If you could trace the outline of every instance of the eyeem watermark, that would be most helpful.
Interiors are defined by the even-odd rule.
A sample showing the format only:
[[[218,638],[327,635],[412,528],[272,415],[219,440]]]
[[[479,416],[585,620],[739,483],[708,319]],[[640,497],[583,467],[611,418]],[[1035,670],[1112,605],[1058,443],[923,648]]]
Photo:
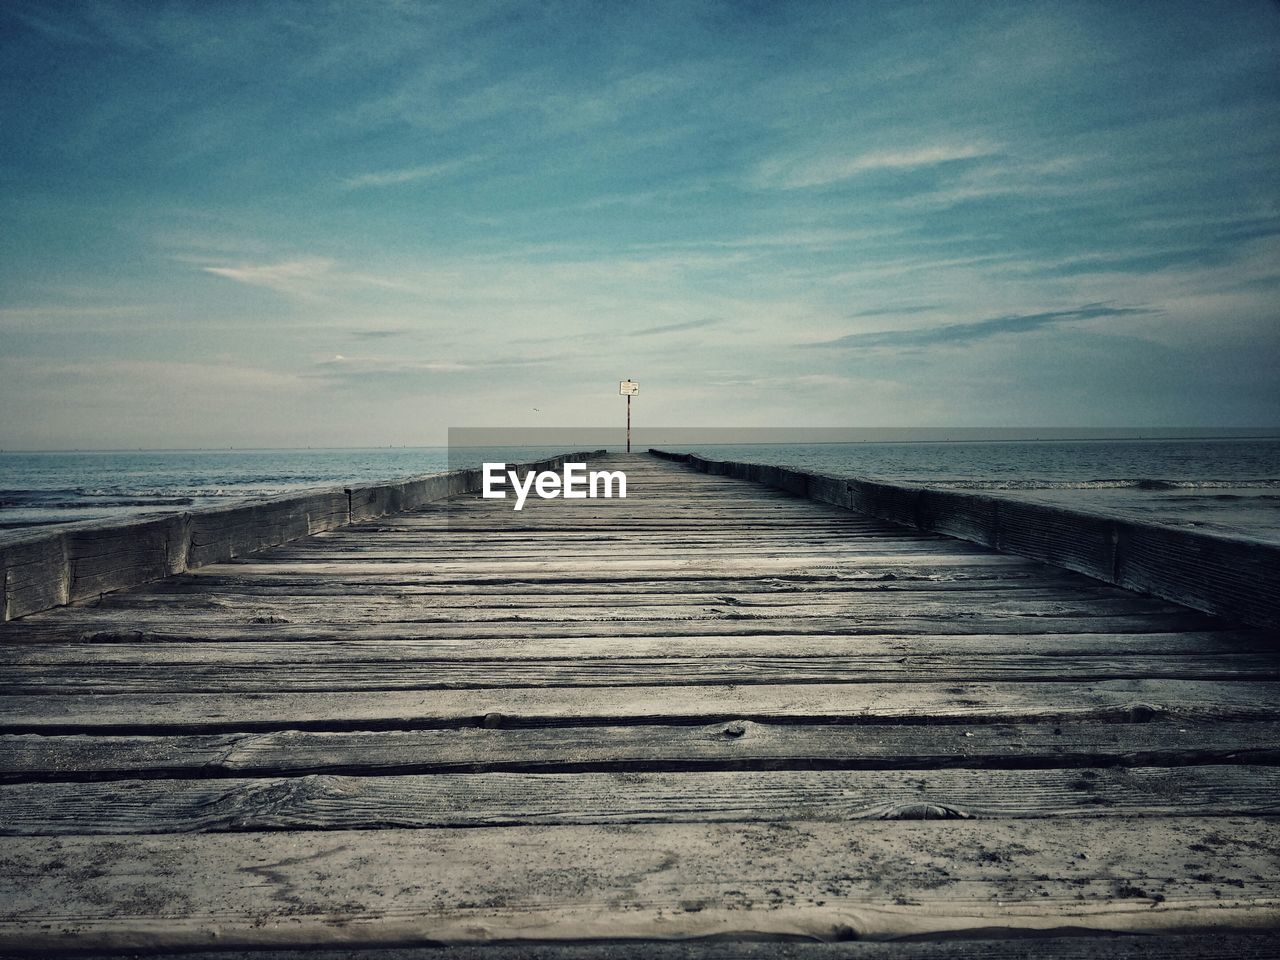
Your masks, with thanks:
[[[585,463],[564,463],[561,474],[551,470],[526,472],[522,483],[517,471],[507,469],[506,463],[484,462],[482,496],[487,499],[506,499],[507,491],[501,488],[509,482],[516,495],[515,510],[520,512],[531,490],[543,499],[553,499],[561,496],[565,499],[576,499],[626,497],[626,476],[624,471],[592,471],[588,474]]]

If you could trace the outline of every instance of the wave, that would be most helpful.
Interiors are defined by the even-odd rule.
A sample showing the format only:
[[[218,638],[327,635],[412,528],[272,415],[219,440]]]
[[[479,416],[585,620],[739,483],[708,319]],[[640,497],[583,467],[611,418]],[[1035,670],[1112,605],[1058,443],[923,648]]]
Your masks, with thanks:
[[[213,496],[212,491],[200,490],[181,491],[131,490],[120,490],[40,489],[34,490],[12,489],[0,489],[0,509],[9,508],[74,509],[118,507],[171,506],[185,506],[194,504],[198,499]]]
[[[1280,479],[1200,480],[1170,480],[1147,478],[1085,480],[1016,479],[939,479],[915,477],[895,478],[895,482],[900,482],[953,489],[994,490],[1094,490],[1127,489],[1149,491],[1192,490],[1280,489]]]
[[[197,501],[194,497],[151,497],[117,498],[91,500],[79,499],[20,498],[10,498],[0,494],[0,509],[25,509],[36,508],[50,510],[80,510],[97,508],[162,507],[191,506]]]
[[[31,506],[73,506],[80,507],[172,505],[188,505],[200,500],[266,496],[287,492],[290,488],[281,486],[263,487],[182,487],[166,488],[122,487],[37,489],[0,489],[0,507]]]

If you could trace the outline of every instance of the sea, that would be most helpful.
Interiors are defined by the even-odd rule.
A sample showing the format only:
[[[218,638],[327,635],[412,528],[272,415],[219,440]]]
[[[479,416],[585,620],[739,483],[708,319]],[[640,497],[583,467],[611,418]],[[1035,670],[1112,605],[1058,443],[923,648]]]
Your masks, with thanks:
[[[817,472],[971,490],[1280,543],[1280,438],[1197,439],[704,444],[676,446],[712,458],[782,464]],[[554,455],[562,448],[525,446],[462,450],[443,447],[341,449],[0,452],[0,539],[61,523],[188,509],[240,499],[265,497],[309,488],[388,481],[496,460],[514,462]]]

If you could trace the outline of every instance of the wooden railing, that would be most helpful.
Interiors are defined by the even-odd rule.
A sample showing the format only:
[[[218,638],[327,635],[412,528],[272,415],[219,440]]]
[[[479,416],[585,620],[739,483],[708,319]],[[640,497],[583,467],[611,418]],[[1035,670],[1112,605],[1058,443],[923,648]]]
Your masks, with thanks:
[[[711,460],[697,455],[649,450],[656,457],[685,463],[702,472],[753,481],[927,532],[943,534],[1069,569],[1117,586],[1167,599],[1239,622],[1280,628],[1280,546],[1240,536],[1187,530],[1159,523],[1138,521],[1020,500],[1015,497],[826,475],[765,464]]]
[[[377,518],[480,489],[481,470],[465,469],[379,484],[325,488],[174,513],[152,514],[124,520],[89,521],[39,529],[0,541],[0,621],[10,619],[180,573],[200,566],[249,554],[310,535]],[[564,462],[596,456],[604,450],[563,455],[517,466],[523,470],[559,469]]]

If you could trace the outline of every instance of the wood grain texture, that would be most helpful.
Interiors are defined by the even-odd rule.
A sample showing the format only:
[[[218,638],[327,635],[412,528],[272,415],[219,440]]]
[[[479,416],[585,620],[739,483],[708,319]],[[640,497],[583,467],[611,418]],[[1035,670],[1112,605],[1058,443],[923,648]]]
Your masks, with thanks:
[[[0,785],[0,835],[55,835],[547,825],[886,820],[991,819],[1280,815],[1280,767],[1235,765],[1074,770],[787,771],[500,773],[367,776],[321,775],[180,780],[152,779]]]
[[[10,838],[0,850],[0,948],[157,948],[272,945],[695,937],[721,935],[806,937],[825,941],[982,932],[1114,931],[1178,933],[1257,930],[1280,922],[1280,859],[1276,823],[1261,818],[1116,818],[1079,821],[945,821],[754,824],[667,824],[450,829]],[[1180,851],[1173,869],[1168,851]]]
[[[350,661],[339,663],[222,664],[193,666],[157,677],[154,663],[131,665],[84,664],[47,667],[36,665],[10,666],[0,678],[0,695],[107,693],[215,693],[326,692],[483,689],[490,688],[619,687],[657,685],[852,683],[910,683],[1015,681],[1107,681],[1132,678],[1188,680],[1280,680],[1280,667],[1275,654],[1070,656],[1061,654],[887,655],[860,652],[853,655],[647,658],[643,657],[543,659]]]
[[[463,727],[458,729],[246,732],[175,735],[0,734],[0,780],[7,782],[66,782],[149,777],[194,778],[320,773],[576,772],[581,771],[904,769],[1042,769],[1280,763],[1280,722],[980,724],[772,724],[734,720],[704,725],[671,726],[654,724],[539,728]]]
[[[1273,933],[1219,933],[1208,934],[1122,936],[1110,934],[1003,939],[970,938],[939,941],[894,942],[785,940],[775,938],[759,941],[700,939],[688,941],[613,941],[585,944],[555,943],[455,944],[445,950],[437,946],[362,948],[322,948],[200,951],[200,960],[975,960],[1170,960],[1280,960],[1280,937]],[[82,960],[142,960],[136,952],[106,954],[96,951],[76,954]],[[147,960],[191,960],[191,953],[146,953]],[[30,954],[0,954],[5,960]]]
[[[187,732],[240,730],[421,728],[478,724],[492,717],[509,726],[573,725],[654,722],[685,724],[737,719],[792,722],[921,723],[1027,722],[1177,718],[1189,720],[1271,720],[1280,717],[1280,681],[1199,681],[1134,679],[1082,683],[1060,682],[784,684],[593,687],[526,687],[453,690],[300,693],[48,695],[0,695],[0,731],[39,733],[95,732]]]

